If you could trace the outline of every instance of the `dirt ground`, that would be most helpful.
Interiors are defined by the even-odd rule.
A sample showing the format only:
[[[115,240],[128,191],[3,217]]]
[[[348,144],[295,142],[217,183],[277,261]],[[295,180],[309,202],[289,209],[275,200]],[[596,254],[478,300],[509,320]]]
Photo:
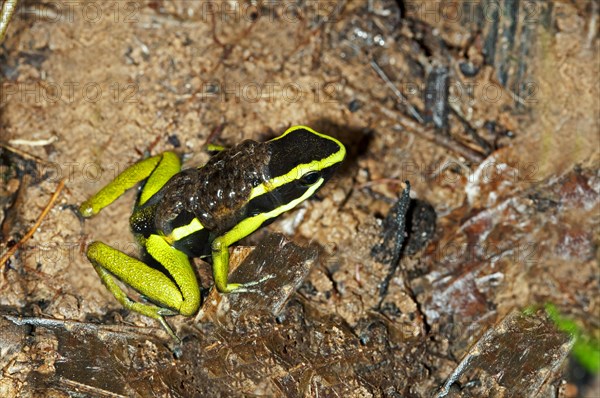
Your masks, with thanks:
[[[594,1],[483,0],[479,1],[256,1],[40,1],[21,1],[0,52],[0,255],[19,243],[19,248],[0,268],[0,397],[198,397],[202,396],[371,397],[600,397],[600,274],[600,140],[598,6]],[[130,192],[96,217],[83,222],[74,210],[127,166],[149,155],[172,149],[182,155],[187,166],[203,164],[210,156],[202,149],[208,141],[228,146],[246,139],[267,140],[300,123],[340,139],[349,150],[343,166],[318,195],[240,243],[260,250],[240,249],[233,257],[242,278],[258,278],[270,269],[279,277],[262,286],[262,293],[222,297],[211,291],[198,316],[168,318],[183,341],[176,345],[154,320],[123,309],[105,288],[83,253],[87,243],[98,239],[131,254],[137,251],[128,223],[135,192]],[[31,238],[20,243],[62,182],[64,189]],[[396,205],[408,179],[412,204],[405,218]],[[211,286],[210,265],[196,260],[197,273],[205,289]],[[396,243],[406,220],[406,238],[401,249]]]

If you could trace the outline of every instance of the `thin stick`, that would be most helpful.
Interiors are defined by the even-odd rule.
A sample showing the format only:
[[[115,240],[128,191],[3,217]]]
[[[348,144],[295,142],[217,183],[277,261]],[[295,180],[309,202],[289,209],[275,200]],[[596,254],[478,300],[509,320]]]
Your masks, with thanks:
[[[0,148],[3,148],[26,159],[35,161],[36,162],[48,165],[52,163],[29,153],[21,150],[17,148],[11,146],[1,141],[0,142]]]
[[[164,335],[162,329],[147,327],[141,327],[121,325],[101,325],[88,322],[82,322],[74,320],[66,320],[44,317],[36,317],[16,316],[8,314],[4,314],[0,313],[0,318],[4,318],[12,322],[16,325],[28,325],[46,328],[61,328],[73,332],[86,331],[93,332],[97,335],[101,333],[111,336],[122,337],[157,336],[157,334]]]
[[[422,124],[425,122],[419,113],[415,108],[407,99],[397,87],[396,87],[383,70],[377,63],[375,60],[371,60],[370,63],[372,67],[378,75],[398,98],[402,104],[406,106],[411,116],[417,121]]]
[[[0,260],[0,267],[2,267],[8,260],[26,241],[30,239],[40,225],[42,221],[53,206],[63,188],[65,184],[65,180],[63,178],[59,183],[56,190],[50,199],[48,203],[38,218],[33,226],[22,239],[13,246],[4,254]]]
[[[226,125],[226,123],[221,123],[221,124],[214,128],[210,134],[209,134],[204,143],[205,147],[211,144],[212,144],[212,142],[215,138],[219,137],[223,130]]]
[[[14,145],[35,146],[45,146],[50,144],[58,140],[58,137],[54,136],[51,136],[51,137],[47,139],[33,140],[29,140],[19,139],[9,140],[9,144]]]
[[[3,41],[8,27],[9,22],[13,14],[16,9],[18,4],[18,0],[6,0],[2,5],[0,12],[0,44]]]

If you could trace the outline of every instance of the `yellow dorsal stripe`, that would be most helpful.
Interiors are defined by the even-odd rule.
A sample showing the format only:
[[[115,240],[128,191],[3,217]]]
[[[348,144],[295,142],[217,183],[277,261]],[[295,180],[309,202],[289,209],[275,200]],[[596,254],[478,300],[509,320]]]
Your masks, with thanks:
[[[345,147],[335,138],[319,133],[308,127],[304,126],[294,126],[278,137],[271,140],[272,141],[280,139],[293,131],[303,129],[323,138],[328,139],[336,143],[340,149],[336,152],[325,158],[320,160],[314,160],[309,163],[299,165],[282,176],[277,176],[266,182],[253,188],[247,201],[269,192],[288,183],[298,179],[303,175],[310,171],[318,171],[334,165],[341,162],[345,156]],[[318,182],[309,188],[302,196],[291,201],[268,212],[259,214],[242,220],[230,231],[226,234],[228,245],[238,240],[252,232],[261,225],[264,221],[277,216],[285,212],[294,207],[309,197],[325,182],[322,177]],[[168,241],[175,242],[205,228],[196,217],[191,222],[186,225],[174,229],[167,238]]]
[[[246,218],[239,223],[231,230],[224,235],[222,243],[226,246],[229,246],[253,232],[266,221],[279,215],[293,208],[312,195],[324,183],[324,179],[320,177],[319,181],[309,188],[302,196],[291,201],[268,212],[259,214],[255,216]]]
[[[309,171],[317,171],[322,170],[328,167],[341,162],[345,156],[345,148],[341,142],[336,139],[317,132],[306,126],[296,126],[289,129],[282,135],[271,140],[271,141],[275,141],[296,130],[301,129],[307,130],[314,134],[332,141],[339,145],[340,150],[321,160],[315,160],[309,163],[299,165],[291,170],[287,173],[281,176],[277,176],[268,181],[253,188],[250,194],[249,200],[264,194],[290,182],[296,180]]]
[[[299,130],[306,130],[320,137],[333,141],[341,147],[339,148],[344,148],[343,144],[338,140],[332,137],[325,134],[320,133],[307,126],[297,125],[299,126],[294,126],[285,131],[283,134],[270,140],[271,141],[275,141],[280,139],[284,137],[294,131]]]

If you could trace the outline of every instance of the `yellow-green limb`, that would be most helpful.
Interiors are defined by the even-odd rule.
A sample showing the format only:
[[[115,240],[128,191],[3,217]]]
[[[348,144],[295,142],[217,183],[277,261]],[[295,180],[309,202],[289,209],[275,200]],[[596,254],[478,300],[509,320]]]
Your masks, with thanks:
[[[175,281],[175,283],[165,274],[126,254],[101,242],[94,242],[88,247],[87,255],[106,287],[125,308],[158,320],[164,328],[172,337],[177,338],[163,317],[179,313],[190,316],[197,311],[200,301],[200,293],[196,278],[187,257],[182,253],[172,248],[157,235],[152,235],[148,240],[148,250],[150,254],[163,264]],[[129,298],[127,294],[116,282],[115,278],[133,288],[156,304],[137,302]]]
[[[180,161],[176,154],[169,152],[142,160],[130,166],[121,173],[97,193],[80,206],[80,213],[85,217],[90,217],[96,214],[116,200],[128,190],[147,178],[148,180],[140,197],[139,205],[141,205],[153,195],[175,174],[180,171]]]
[[[584,331],[575,321],[562,315],[554,304],[549,303],[545,305],[545,311],[559,329],[571,335],[575,340],[572,350],[572,354],[583,367],[589,372],[593,374],[600,374],[600,342],[596,336],[591,336]]]
[[[212,244],[212,258],[213,262],[212,266],[214,282],[215,286],[220,293],[230,293],[241,287],[241,285],[228,283],[229,263],[229,256],[228,245],[226,245],[224,235],[214,240]]]
[[[228,283],[229,264],[229,254],[228,247],[258,229],[264,222],[281,214],[291,209],[314,194],[314,193],[325,181],[321,178],[300,197],[274,209],[269,212],[259,214],[253,217],[246,218],[235,226],[232,230],[214,240],[212,244],[213,274],[215,286],[221,293],[229,293],[243,286],[240,284],[232,284]]]
[[[149,177],[145,184],[139,199],[138,205],[142,205],[162,188],[168,181],[170,179],[181,170],[181,162],[178,156],[172,152],[164,152],[162,155],[159,163]]]
[[[161,237],[157,235],[150,235],[146,242],[146,249],[150,255],[162,265],[169,273],[174,280],[180,293],[176,298],[179,302],[176,308],[179,313],[185,316],[190,316],[196,313],[199,307],[201,298],[197,279],[187,255],[171,246]]]

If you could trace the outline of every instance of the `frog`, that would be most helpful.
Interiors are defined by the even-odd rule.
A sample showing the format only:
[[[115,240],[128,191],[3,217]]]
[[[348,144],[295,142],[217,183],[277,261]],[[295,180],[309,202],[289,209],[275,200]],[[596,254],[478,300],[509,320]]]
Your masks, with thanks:
[[[329,180],[346,156],[345,146],[336,138],[301,125],[291,127],[282,134],[268,141],[260,142],[249,139],[229,148],[213,145],[209,149],[217,152],[203,166],[182,169],[181,158],[172,150],[140,160],[123,170],[117,177],[80,205],[79,212],[84,219],[95,216],[130,189],[138,187],[137,197],[129,221],[131,230],[140,249],[139,258],[129,255],[100,241],[93,241],[87,246],[86,255],[102,282],[119,303],[125,308],[156,320],[172,339],[179,339],[164,317],[176,315],[193,316],[199,309],[202,301],[200,285],[192,264],[193,258],[200,258],[212,263],[213,286],[222,294],[247,292],[266,278],[242,284],[229,282],[229,247],[310,197]],[[127,289],[137,291],[141,297],[132,298]]]

